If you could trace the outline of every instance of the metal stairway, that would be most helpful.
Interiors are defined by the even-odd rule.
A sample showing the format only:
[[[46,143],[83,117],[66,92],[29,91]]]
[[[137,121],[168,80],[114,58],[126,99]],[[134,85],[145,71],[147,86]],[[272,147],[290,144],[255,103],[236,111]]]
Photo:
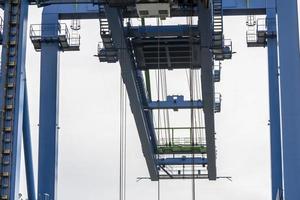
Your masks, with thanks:
[[[223,30],[223,17],[222,0],[213,0],[213,12],[212,10],[213,16],[213,29],[212,46],[212,50],[214,57],[214,59],[220,61],[226,59],[231,59],[232,55],[232,44],[231,40],[226,40],[224,39]]]
[[[222,54],[223,42],[223,23],[222,4],[222,0],[213,0],[213,38],[213,52],[215,55],[218,54]]]
[[[7,20],[8,24],[7,36],[8,40],[7,44],[4,44],[7,48],[6,62],[3,66],[2,72],[2,76],[5,88],[1,97],[3,100],[3,104],[1,116],[1,144],[0,148],[1,154],[1,171],[0,175],[1,183],[1,200],[7,200],[15,198],[10,196],[10,188],[12,184],[11,181],[12,165],[11,160],[12,162],[13,152],[13,145],[14,117],[15,105],[16,85],[17,63],[18,43],[20,20],[21,0],[11,0],[7,2],[7,11],[9,12]]]
[[[114,63],[118,61],[118,52],[116,48],[114,46],[111,33],[107,19],[99,19],[100,23],[100,34],[102,39],[103,45],[98,45],[98,55],[100,62]]]

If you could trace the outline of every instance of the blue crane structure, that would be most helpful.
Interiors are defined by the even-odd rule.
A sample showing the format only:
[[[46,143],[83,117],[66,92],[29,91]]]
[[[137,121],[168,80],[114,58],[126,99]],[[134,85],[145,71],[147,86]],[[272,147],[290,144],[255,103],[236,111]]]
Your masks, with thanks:
[[[214,114],[221,109],[220,97],[215,98],[214,84],[220,80],[220,71],[214,68],[214,64],[233,57],[231,41],[223,38],[223,16],[240,15],[249,15],[247,41],[249,47],[268,47],[271,162],[272,182],[272,200],[284,199],[289,200],[298,200],[300,196],[300,175],[299,171],[300,167],[300,63],[297,0],[154,0],[11,0],[0,0],[1,8],[5,11],[0,38],[2,45],[0,100],[1,115],[0,128],[1,135],[0,148],[0,200],[18,200],[21,152],[21,144],[23,139],[25,159],[27,187],[29,200],[56,200],[58,142],[57,137],[58,125],[59,51],[80,51],[80,36],[72,34],[68,27],[58,20],[79,19],[99,19],[102,44],[98,47],[99,62],[120,63],[122,78],[127,90],[132,113],[133,113],[151,180],[185,178],[205,178],[213,181],[217,179]],[[41,52],[39,140],[38,175],[38,188],[36,193],[33,174],[28,101],[26,83],[25,61],[27,32],[28,5],[43,6],[42,25],[30,25],[30,38],[35,49]],[[185,99],[182,95],[172,96],[156,100],[152,100],[149,79],[149,70],[166,69],[172,70],[183,69],[201,70],[201,83],[202,99]],[[168,110],[179,110],[183,109],[204,110],[204,127],[155,127],[154,112],[161,109]],[[198,25],[134,26],[123,21],[128,18],[164,17],[185,17],[188,16],[198,17]],[[174,135],[179,130],[188,132],[188,142],[180,142]],[[158,133],[166,130],[173,135],[169,138],[160,138]],[[195,133],[200,130],[205,132],[196,142]],[[261,21],[255,19],[254,15],[266,15],[265,19]],[[194,166],[192,173],[184,171],[184,167]],[[76,8],[71,4],[77,4]]]

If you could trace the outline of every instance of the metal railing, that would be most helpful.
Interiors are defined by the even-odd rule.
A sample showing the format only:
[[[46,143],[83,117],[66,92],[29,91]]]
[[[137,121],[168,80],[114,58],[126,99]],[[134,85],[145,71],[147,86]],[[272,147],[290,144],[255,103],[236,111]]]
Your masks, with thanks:
[[[172,143],[170,144],[169,145],[169,140],[166,138],[160,138],[158,141],[158,145],[161,146],[179,145],[186,146],[192,146],[191,138],[190,137],[186,137],[180,138],[182,137],[178,137],[176,138],[171,138]],[[198,142],[193,145],[198,146],[206,146],[206,144],[202,142],[203,143],[198,143]],[[200,138],[196,141],[201,140],[199,141],[204,141],[203,138]]]
[[[221,105],[222,97],[220,93],[215,93],[215,99],[214,108],[215,112],[220,112],[221,110]]]
[[[221,76],[221,62],[218,62],[218,64],[214,64],[213,73],[214,77],[214,81],[216,82],[220,82]]]
[[[62,37],[65,38],[69,46],[80,46],[80,36],[78,32],[74,31],[73,30],[71,34],[66,23],[59,23],[57,24],[34,24],[30,25],[30,38],[33,39],[39,39],[41,40],[46,39],[44,40],[51,39],[58,39]]]
[[[193,145],[206,146],[206,141],[204,132],[205,128],[206,127],[171,127],[169,128],[155,128],[156,133],[157,137],[157,142],[158,146],[169,146],[176,145],[191,146]],[[193,138],[191,138],[191,134]]]
[[[256,20],[256,26],[248,26],[248,29],[246,33],[246,39],[248,44],[251,44],[260,43],[265,40],[264,39],[266,35],[267,28],[266,24],[266,20],[265,18],[261,18]]]
[[[257,34],[255,30],[254,31],[250,30],[249,29],[246,33],[246,37],[247,43],[256,43],[257,41]]]
[[[266,23],[266,19],[264,18],[259,18],[258,20],[257,18],[257,23],[256,28],[258,32],[261,31],[266,31],[267,29]]]

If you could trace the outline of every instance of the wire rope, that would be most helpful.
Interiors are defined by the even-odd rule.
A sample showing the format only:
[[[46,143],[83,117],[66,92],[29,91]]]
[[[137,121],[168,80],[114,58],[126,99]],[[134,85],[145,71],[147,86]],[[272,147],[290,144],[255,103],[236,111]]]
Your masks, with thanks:
[[[192,189],[192,200],[195,200],[196,196],[195,191],[195,147],[194,149],[195,144],[194,125],[194,110],[192,107],[190,110],[191,129],[190,127],[190,139],[192,147]],[[192,47],[193,43],[192,38],[190,33],[190,49],[191,47],[190,66],[189,82],[190,90],[190,101],[193,102],[194,98],[194,71],[193,62],[192,57],[193,59],[193,54]],[[193,19],[192,17],[188,17],[187,20],[189,26],[191,27],[193,24]]]
[[[126,88],[124,84],[122,79],[122,75],[120,75],[120,127],[120,144],[119,161],[119,200],[126,200],[126,180],[127,176],[126,172],[127,170],[126,166],[127,162],[126,158],[127,150],[127,99],[127,95]],[[120,55],[121,59],[124,59],[125,55],[124,53],[124,49],[123,45],[122,45],[120,51]],[[123,44],[125,42],[120,42]]]

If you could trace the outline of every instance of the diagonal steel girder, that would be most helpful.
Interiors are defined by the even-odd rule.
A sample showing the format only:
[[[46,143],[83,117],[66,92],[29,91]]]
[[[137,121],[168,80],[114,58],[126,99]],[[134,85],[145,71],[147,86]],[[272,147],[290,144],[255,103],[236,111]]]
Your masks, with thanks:
[[[149,121],[149,116],[144,109],[142,96],[140,88],[137,84],[138,82],[138,77],[135,64],[133,57],[132,52],[129,51],[130,47],[128,44],[128,41],[125,36],[123,25],[123,19],[120,13],[119,9],[105,6],[105,10],[106,14],[112,34],[112,38],[117,49],[119,49],[119,59],[123,81],[125,85],[127,90],[131,108],[136,124],[138,131],[143,153],[146,160],[147,165],[151,180],[158,180],[158,172],[155,158],[153,142],[155,142],[154,129],[153,124]]]

